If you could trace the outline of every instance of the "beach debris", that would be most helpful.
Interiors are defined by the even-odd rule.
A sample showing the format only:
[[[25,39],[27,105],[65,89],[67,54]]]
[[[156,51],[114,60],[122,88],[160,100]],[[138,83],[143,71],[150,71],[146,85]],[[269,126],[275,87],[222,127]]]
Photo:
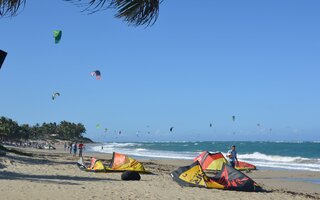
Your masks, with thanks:
[[[52,100],[55,100],[56,98],[56,97],[60,96],[60,93],[58,92],[54,92],[52,95]]]
[[[60,30],[55,30],[54,29],[53,34],[55,40],[55,44],[59,43],[61,39],[62,35],[62,31]]]
[[[0,49],[0,70],[2,66],[2,64],[3,64],[5,59],[7,55],[7,52],[4,51]]]
[[[234,115],[233,117],[232,115],[232,119],[234,122],[236,117]]]
[[[127,181],[131,181],[135,180],[139,181],[141,178],[140,174],[138,172],[130,171],[124,171],[121,176],[121,179]]]
[[[91,72],[91,76],[95,76],[96,78],[96,80],[100,80],[101,78],[101,72],[98,70],[94,70],[96,71]]]
[[[175,127],[171,127],[170,130],[170,132],[172,132],[174,128]]]

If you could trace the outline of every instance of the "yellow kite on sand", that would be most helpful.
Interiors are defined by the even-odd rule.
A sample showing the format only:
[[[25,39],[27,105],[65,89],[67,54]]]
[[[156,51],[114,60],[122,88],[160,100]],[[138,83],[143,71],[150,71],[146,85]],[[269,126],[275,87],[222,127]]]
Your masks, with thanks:
[[[110,166],[105,166],[101,160],[95,158],[91,158],[91,162],[89,167],[84,163],[83,158],[80,158],[78,162],[77,163],[78,167],[82,170],[90,172],[118,172],[129,171],[133,171],[141,173],[145,173],[147,174],[151,172],[146,171],[142,163],[126,155],[114,152],[113,153],[113,157]]]

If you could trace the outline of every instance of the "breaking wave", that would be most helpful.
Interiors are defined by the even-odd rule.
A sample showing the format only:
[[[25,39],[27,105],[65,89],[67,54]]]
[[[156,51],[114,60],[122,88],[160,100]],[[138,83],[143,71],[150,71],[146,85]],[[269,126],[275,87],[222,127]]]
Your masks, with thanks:
[[[255,152],[251,154],[244,154],[238,155],[239,160],[242,160],[253,164],[259,167],[273,168],[282,169],[305,170],[312,171],[320,171],[320,159],[315,159],[299,157],[280,156],[276,155],[268,155],[257,152]]]

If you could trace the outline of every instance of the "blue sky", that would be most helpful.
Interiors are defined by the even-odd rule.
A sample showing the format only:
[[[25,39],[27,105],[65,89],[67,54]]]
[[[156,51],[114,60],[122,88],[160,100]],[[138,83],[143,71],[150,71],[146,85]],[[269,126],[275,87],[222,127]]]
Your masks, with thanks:
[[[109,10],[91,15],[82,14],[78,8],[64,1],[29,1],[23,11],[17,17],[0,19],[0,49],[8,52],[7,58],[0,72],[0,114],[14,119],[21,123],[52,122],[66,120],[84,123],[87,129],[87,136],[97,140],[115,141],[176,140],[319,140],[320,90],[320,41],[319,12],[320,2],[316,0],[305,1],[289,0],[277,1],[273,0],[255,1],[209,1],[200,3],[196,1],[166,1],[161,4],[159,17],[154,26],[146,28],[129,26],[120,20],[113,18],[113,11]],[[62,41],[55,45],[52,33],[55,28],[63,30]],[[90,72],[97,69],[101,71],[102,79],[98,82],[90,76]],[[62,95],[53,102],[50,97],[54,91],[59,91]],[[103,133],[104,126],[110,130],[108,134]],[[122,135],[114,134],[115,130],[122,130]],[[174,133],[168,132],[171,126],[175,126]],[[102,126],[100,130],[94,127],[98,123]],[[236,121],[232,122],[232,115],[236,115]],[[141,131],[137,138],[136,131]]]

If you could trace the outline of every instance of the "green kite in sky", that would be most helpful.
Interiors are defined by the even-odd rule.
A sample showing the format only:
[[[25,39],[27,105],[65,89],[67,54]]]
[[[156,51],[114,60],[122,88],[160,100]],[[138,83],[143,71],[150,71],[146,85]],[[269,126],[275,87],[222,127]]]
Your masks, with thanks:
[[[55,42],[55,44],[59,43],[61,39],[62,35],[62,31],[60,30],[55,30],[53,31]]]

